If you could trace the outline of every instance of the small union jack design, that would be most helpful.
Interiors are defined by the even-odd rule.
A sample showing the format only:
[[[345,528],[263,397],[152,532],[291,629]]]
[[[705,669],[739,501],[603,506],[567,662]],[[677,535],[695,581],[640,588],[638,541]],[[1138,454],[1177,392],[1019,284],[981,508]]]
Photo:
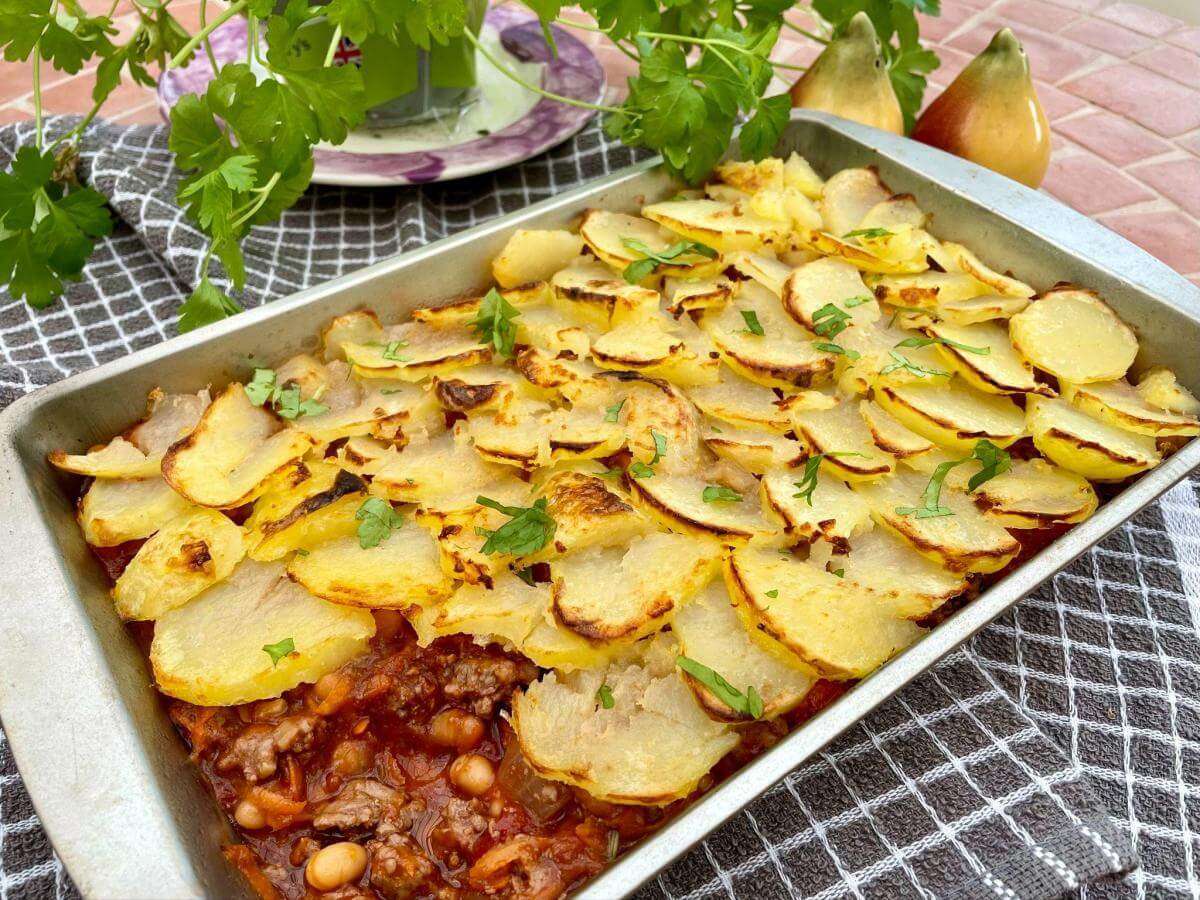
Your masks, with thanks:
[[[343,36],[340,40],[338,47],[334,53],[333,62],[339,66],[348,64],[352,64],[356,67],[361,67],[361,62],[362,52],[356,44],[347,37]]]

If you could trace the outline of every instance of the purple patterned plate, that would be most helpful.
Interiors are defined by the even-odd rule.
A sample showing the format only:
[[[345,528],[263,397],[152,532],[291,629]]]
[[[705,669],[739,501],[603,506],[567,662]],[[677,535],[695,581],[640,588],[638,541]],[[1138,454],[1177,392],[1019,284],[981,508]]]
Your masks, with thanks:
[[[541,98],[506,80],[506,95],[526,94],[528,109],[517,111],[518,117],[483,135],[471,131],[458,141],[415,150],[409,129],[365,130],[354,133],[345,145],[336,148],[320,146],[314,150],[314,183],[361,186],[403,185],[455,179],[503,168],[535,156],[573,136],[595,115],[593,111]],[[566,30],[554,25],[558,55],[554,57],[545,43],[537,19],[524,10],[504,6],[488,9],[484,28],[496,32],[508,65],[541,64],[541,87],[570,98],[592,103],[601,102],[605,88],[605,73],[591,50]],[[184,94],[204,92],[214,73],[202,51],[187,66],[166,72],[158,82],[158,106],[166,120],[172,107]],[[237,17],[216,29],[210,38],[214,54],[220,63],[246,58],[247,24]]]

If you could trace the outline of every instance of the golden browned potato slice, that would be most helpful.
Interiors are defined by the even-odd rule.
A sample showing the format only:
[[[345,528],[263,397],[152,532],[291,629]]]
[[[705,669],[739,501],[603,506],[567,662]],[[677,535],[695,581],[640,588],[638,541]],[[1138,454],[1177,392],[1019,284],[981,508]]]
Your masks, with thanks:
[[[721,182],[747,194],[753,194],[765,189],[780,190],[785,186],[785,165],[782,159],[770,157],[757,162],[730,160],[719,163],[712,172]]]
[[[924,229],[929,217],[919,207],[911,194],[896,194],[872,207],[860,221],[856,229],[862,230],[881,229],[894,231],[903,228]]]
[[[538,393],[512,369],[491,365],[468,368],[462,371],[434,377],[431,381],[431,391],[427,392],[413,385],[410,389],[420,393],[431,393],[444,410],[470,415],[482,410],[492,411],[508,407],[517,397],[528,398]]]
[[[603,549],[592,548],[557,559],[551,564],[554,615],[564,627],[591,641],[632,640],[660,629],[693,594],[705,586],[715,573],[721,552],[720,544],[714,540],[677,534],[655,533],[634,539],[627,546]]]
[[[1095,418],[1059,399],[1031,398],[1027,405],[1028,428],[1038,449],[1051,461],[1091,480],[1118,481],[1154,467],[1160,462],[1161,457],[1153,437],[1132,432]]]
[[[1134,332],[1093,292],[1066,287],[1055,289],[1037,298],[1009,321],[1010,335],[1017,350],[1035,366],[1063,380],[1085,383],[1123,378],[1137,354],[1138,344]]]
[[[618,371],[632,370],[639,371],[659,369],[682,357],[685,352],[684,344],[678,334],[673,332],[667,323],[651,320],[616,326],[592,342],[592,358],[597,366]]]
[[[412,611],[409,616],[421,644],[426,646],[438,637],[451,634],[467,634],[504,643],[520,649],[525,639],[543,617],[550,601],[549,585],[543,584],[530,585],[508,572],[497,576],[490,587],[480,584],[467,584],[460,587],[442,602]]]
[[[892,193],[880,179],[875,167],[843,169],[827,180],[824,184],[819,206],[826,231],[835,236],[841,237],[858,228],[863,219],[876,205],[891,199]]]
[[[804,235],[823,226],[821,216],[816,205],[798,189],[785,187],[778,189],[764,189],[752,195],[743,203],[752,213],[781,223],[793,233]]]
[[[70,454],[57,450],[50,453],[48,457],[50,463],[61,470],[85,476],[110,479],[129,478],[146,478],[158,475],[161,468],[161,454],[150,456],[122,437],[118,436],[105,445],[82,454]]]
[[[678,242],[678,237],[656,223],[644,218],[598,209],[589,209],[584,213],[580,226],[580,236],[599,259],[621,272],[633,261],[645,258],[645,254],[627,246],[625,240],[640,242],[656,254],[666,251]],[[676,257],[671,263],[660,263],[652,274],[688,278],[709,277],[721,271],[724,265],[719,256],[711,258],[691,250]]]
[[[469,329],[471,321],[478,317],[488,292],[470,294],[417,307],[411,311],[411,321],[444,330]],[[550,288],[545,281],[530,281],[511,288],[499,289],[498,293],[523,316],[529,310],[544,306],[550,299]]]
[[[549,430],[544,418],[550,411],[548,406],[532,401],[515,402],[508,410],[478,415],[470,419],[468,429],[476,452],[487,462],[529,470],[548,463],[550,457]]]
[[[1029,301],[1025,298],[1007,297],[996,294],[986,294],[960,299],[939,300],[936,312],[937,316],[944,321],[960,325],[969,325],[997,319],[1008,319],[1020,312],[1028,306]]]
[[[816,384],[828,379],[834,368],[834,357],[814,347],[814,337],[793,321],[783,310],[777,298],[766,289],[753,282],[744,282],[737,296],[719,311],[706,311],[700,325],[708,332],[727,365],[736,373],[759,384],[791,390]],[[757,322],[761,335],[751,329],[750,321]]]
[[[606,419],[604,408],[574,406],[570,408],[560,408],[547,415],[544,420],[549,444],[551,461],[594,459],[612,455],[625,445],[625,432],[617,422],[611,422]]]
[[[1002,569],[1019,551],[1020,545],[1003,527],[984,515],[971,496],[947,484],[942,485],[939,504],[950,511],[949,515],[920,517],[914,509],[923,506],[922,497],[930,477],[920,472],[901,470],[892,477],[858,485],[853,488],[868,501],[876,522],[891,529],[922,554],[952,571],[988,573]]]
[[[752,253],[743,250],[727,255],[726,262],[740,274],[752,279],[778,297],[782,296],[784,283],[794,268],[765,253]]]
[[[746,604],[758,625],[822,677],[838,679],[862,678],[920,637],[924,630],[895,614],[870,593],[848,591],[841,579],[819,568],[772,550],[747,547],[737,549],[726,558],[725,578],[731,596],[737,604]]]
[[[721,252],[740,250],[757,250],[782,241],[788,229],[783,223],[760,216],[746,209],[739,203],[727,203],[708,199],[669,201],[648,205],[642,211],[644,216],[685,237],[705,244]]]
[[[1001,394],[1032,393],[1053,397],[1054,390],[1035,379],[1032,368],[1027,361],[1016,352],[1009,338],[1008,329],[999,323],[987,322],[971,325],[957,325],[946,322],[933,322],[927,330],[930,336],[941,340],[937,348],[950,365],[968,384],[986,393]]]
[[[1010,276],[998,273],[979,260],[977,256],[961,244],[950,242],[944,242],[933,256],[946,271],[960,271],[970,275],[996,293],[1003,296],[1031,299],[1035,291],[1028,285]]]
[[[810,446],[814,453],[824,454],[821,464],[822,469],[836,478],[855,481],[879,478],[893,471],[896,460],[877,446],[872,434],[860,414],[854,401],[848,400],[829,410],[800,411],[792,415],[795,433]]]
[[[416,382],[433,375],[452,373],[469,366],[489,363],[492,358],[491,347],[481,343],[475,333],[464,326],[441,327],[417,321],[410,321],[387,329],[382,340],[369,344],[344,343],[343,350],[356,375],[361,378],[388,379]]]
[[[838,257],[863,272],[878,274],[905,274],[925,271],[929,267],[924,253],[925,243],[912,234],[907,232],[889,235],[874,242],[854,243],[825,232],[813,231],[807,236],[811,246],[826,256]]]
[[[658,311],[660,297],[658,291],[629,283],[603,263],[589,257],[581,257],[553,276],[551,283],[555,305],[563,314],[606,330],[614,317],[634,311]]]
[[[202,506],[230,508],[249,502],[264,490],[270,476],[304,455],[313,445],[312,438],[293,429],[285,428],[279,418],[266,410],[251,403],[242,385],[234,382],[221,392],[205,411],[195,429],[168,449],[163,458],[162,473],[168,484],[185,497]]]
[[[516,370],[533,386],[544,391],[561,391],[574,382],[590,379],[600,370],[588,358],[582,359],[572,351],[555,353],[542,350],[535,347],[527,347],[517,353],[514,363]]]
[[[858,356],[846,364],[838,379],[839,385],[845,393],[866,393],[871,387],[883,384],[929,383],[946,384],[953,374],[932,346],[900,347],[901,342],[922,335],[881,321],[867,326],[852,326],[836,337],[837,343]]]
[[[663,295],[667,300],[667,311],[674,315],[679,315],[684,312],[704,310],[723,306],[735,292],[735,284],[723,275],[717,275],[708,278],[698,279],[682,279],[668,278],[664,280]]]
[[[637,378],[618,382],[624,389],[624,402],[618,410],[619,421],[623,421],[629,449],[635,459],[648,464],[657,455],[661,457],[655,465],[657,472],[689,471],[697,467],[702,454],[700,416],[696,408],[681,390],[665,380]],[[660,455],[655,434],[665,439],[665,450]]]
[[[908,459],[931,451],[935,446],[932,442],[908,428],[875,402],[870,400],[862,400],[859,405],[859,412],[866,424],[876,446],[884,452],[898,459]]]
[[[771,389],[738,377],[730,373],[725,373],[717,384],[693,387],[686,391],[689,398],[704,414],[739,427],[767,430],[781,434],[791,429],[790,417],[777,403],[778,397]]]
[[[550,475],[538,490],[538,495],[547,499],[547,512],[556,523],[554,538],[546,547],[523,560],[527,563],[551,558],[590,547],[624,546],[634,539],[654,530],[652,522],[632,506],[624,496],[615,489],[614,480],[580,471],[566,470]]]
[[[1138,392],[1147,403],[1157,408],[1183,416],[1200,416],[1200,401],[1185,387],[1179,383],[1175,373],[1162,366],[1148,369],[1138,381],[1136,388]]]
[[[1009,529],[1041,528],[1058,524],[1074,524],[1085,520],[1097,509],[1098,498],[1090,483],[1083,477],[1039,458],[1027,460],[1013,460],[1010,469],[979,486],[975,492],[976,501],[988,515]]]
[[[1159,408],[1147,402],[1145,396],[1122,378],[1116,381],[1079,384],[1063,381],[1061,385],[1064,398],[1086,413],[1125,430],[1156,436],[1192,436],[1200,434],[1200,420],[1191,415],[1182,415]]]
[[[534,281],[547,281],[557,271],[566,266],[582,252],[583,242],[580,236],[562,229],[542,230],[517,229],[510,237],[501,252],[492,260],[492,274],[497,283],[504,288],[512,288]]]
[[[392,442],[374,438],[361,436],[348,439],[337,451],[334,459],[340,467],[356,475],[372,474],[384,459],[390,458],[397,448]]]
[[[429,605],[450,596],[453,582],[441,569],[437,544],[426,530],[409,520],[374,547],[363,548],[357,534],[350,534],[317,544],[305,554],[296,554],[288,562],[288,575],[315,596],[340,604],[373,608],[405,608],[411,605]]]
[[[807,455],[807,450],[801,443],[774,432],[730,427],[710,426],[704,433],[703,438],[707,447],[720,457],[737,465],[749,472],[760,474],[777,469],[798,465]]]
[[[824,258],[806,264],[792,271],[784,283],[782,295],[784,308],[792,318],[809,330],[821,335],[821,328],[841,319],[847,325],[854,324],[861,325],[873,323],[880,318],[879,305],[855,268],[842,260],[831,258]],[[850,318],[845,319],[840,315],[828,317],[826,307],[831,304]],[[829,340],[836,340],[836,336],[829,336]]]
[[[516,343],[538,348],[554,356],[565,352],[577,358],[585,357],[590,352],[591,338],[587,323],[569,309],[562,308],[564,304],[555,303],[551,305],[537,305],[523,309],[515,321],[517,327]]]
[[[747,483],[740,491],[717,480],[716,474],[709,476],[693,473],[655,473],[653,477],[641,478],[636,476],[629,479],[631,493],[642,508],[667,528],[696,535],[713,537],[727,543],[737,543],[767,536],[778,529],[764,519],[756,492],[746,489],[755,484],[753,478],[745,478]],[[718,492],[730,499],[714,499]]]
[[[255,503],[253,512],[245,524],[250,558],[262,561],[276,560],[299,548],[310,548],[323,541],[337,538],[355,530],[354,514],[366,497],[366,483],[360,477],[324,461],[310,461],[296,464],[271,479],[267,488]]]
[[[784,163],[783,170],[783,177],[785,186],[798,189],[811,200],[817,200],[821,197],[824,186],[824,180],[817,174],[808,161],[793,151]]]
[[[113,595],[118,614],[128,620],[154,620],[171,609],[181,606],[206,589],[229,575],[245,553],[242,530],[221,512],[208,509],[196,509],[164,524],[138,551],[115,584]]]
[[[740,740],[726,725],[712,721],[703,711],[675,668],[675,643],[663,635],[641,654],[620,658],[605,668],[562,674],[553,671],[513,698],[512,723],[527,762],[540,776],[581,787],[598,800],[624,804],[663,805],[692,793],[703,776]],[[610,709],[597,701],[597,692],[606,684],[614,702]]]
[[[680,611],[672,623],[672,631],[678,641],[681,654],[711,669],[745,695],[751,685],[763,701],[763,719],[769,719],[781,715],[794,707],[805,697],[815,681],[810,675],[784,663],[751,640],[733,607],[724,585],[714,581]],[[705,712],[716,721],[733,722],[750,721],[752,716],[731,707],[700,681],[685,672],[683,678]]]
[[[874,395],[881,407],[910,429],[945,448],[963,453],[970,452],[978,440],[987,439],[1002,447],[1008,446],[1025,433],[1025,418],[1021,409],[1007,397],[983,393],[958,380],[945,385],[906,384],[881,386]]]
[[[476,503],[478,493],[468,497],[462,494],[451,501],[419,507],[413,519],[436,539],[442,570],[452,578],[471,584],[491,585],[514,559],[505,553],[483,553],[486,537],[478,530],[495,531],[509,520],[502,512]],[[528,487],[524,482],[511,478],[486,486],[486,497],[506,506],[523,506],[529,504]]]
[[[391,454],[372,464],[368,473],[373,475],[371,493],[399,502],[415,502],[449,508],[471,504],[482,490],[512,475],[507,468],[484,461],[472,446],[466,428],[460,427],[431,439],[409,444],[401,452]]]
[[[897,616],[908,619],[920,619],[932,612],[948,600],[962,593],[968,586],[968,579],[961,574],[951,572],[917,552],[907,543],[886,529],[881,528],[857,535],[850,542],[850,553],[835,557],[826,567],[842,572],[842,582],[849,590],[858,589],[870,592]]]
[[[350,368],[345,362],[335,361],[326,366],[318,401],[327,408],[325,412],[298,417],[290,422],[290,426],[311,437],[318,446],[326,445],[338,439],[368,435],[392,437],[400,429],[428,421],[434,414],[440,414],[434,394],[415,385],[384,381],[360,381],[352,376]]]
[[[771,471],[760,481],[761,504],[779,517],[788,533],[803,541],[810,541],[821,538],[841,547],[850,537],[874,526],[868,504],[836,477],[820,474],[811,496],[811,502],[801,494],[803,469]]]
[[[876,299],[900,307],[931,309],[951,302],[967,300],[986,292],[990,289],[967,274],[956,272],[942,272],[929,271],[916,274],[902,275],[869,275],[866,280]]]
[[[132,540],[145,538],[154,533],[162,524],[196,508],[193,504],[175,491],[160,477],[134,480],[97,479],[89,486],[79,504],[78,517],[85,539],[91,546],[104,547],[114,546]]]
[[[344,345],[349,344],[370,344],[384,339],[384,328],[375,312],[371,310],[357,310],[334,318],[326,326],[321,332],[322,358],[327,362],[344,359]]]
[[[311,683],[364,652],[376,626],[369,611],[332,604],[317,598],[287,578],[282,565],[244,560],[231,575],[186,605],[167,612],[156,622],[150,657],[157,687],[165,694],[200,706],[228,706],[275,697],[302,683]]]

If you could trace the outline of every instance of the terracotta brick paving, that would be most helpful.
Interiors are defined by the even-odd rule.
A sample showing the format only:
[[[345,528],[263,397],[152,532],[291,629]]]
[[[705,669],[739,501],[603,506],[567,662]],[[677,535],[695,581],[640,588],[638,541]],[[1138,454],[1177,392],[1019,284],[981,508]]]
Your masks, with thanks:
[[[940,18],[922,17],[922,32],[940,54],[944,65],[931,77],[931,100],[990,39],[997,27],[1011,26],[1028,50],[1040,95],[1054,132],[1054,158],[1043,189],[1131,239],[1200,285],[1200,27],[1123,0],[944,0]],[[29,70],[26,65],[0,61],[0,125],[32,116]],[[47,109],[52,112],[80,112],[90,107],[91,73],[70,76],[44,70],[43,83]],[[122,122],[149,123],[160,121],[152,92],[126,83],[111,97],[102,114]],[[612,96],[621,96],[625,77],[633,71],[629,60],[583,31],[580,36],[595,46],[609,73]],[[801,36],[785,31],[776,58],[802,66],[814,59],[817,48]],[[198,0],[174,0],[172,8],[190,28],[198,18]],[[123,0],[117,7],[117,24],[125,33],[135,22],[130,0]],[[90,9],[106,9],[111,0],[84,0]],[[797,14],[796,23],[811,28],[812,22]]]

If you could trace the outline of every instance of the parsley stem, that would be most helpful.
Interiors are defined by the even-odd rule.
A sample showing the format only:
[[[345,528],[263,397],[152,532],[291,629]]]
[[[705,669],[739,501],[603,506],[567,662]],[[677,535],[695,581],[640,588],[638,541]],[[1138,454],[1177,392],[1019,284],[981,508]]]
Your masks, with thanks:
[[[40,152],[43,147],[43,120],[40,66],[41,61],[40,52],[40,40],[34,44],[32,53],[33,61],[33,99],[35,114],[35,145]]]
[[[213,20],[198,31],[179,51],[167,64],[167,69],[174,69],[187,63],[195,50],[214,30],[234,16],[238,14],[245,8],[247,0],[237,0]]]
[[[202,43],[205,52],[210,64],[214,76],[218,73],[219,67],[209,39],[209,35],[205,34]],[[205,29],[207,18],[207,0],[201,0],[199,8],[199,25],[202,31]],[[248,31],[248,47],[253,39],[253,34]]]
[[[231,227],[236,229],[253,217],[269,198],[270,192],[281,178],[281,172],[275,172],[264,186],[260,188],[255,188],[253,192],[258,193],[258,197],[248,206],[247,210],[232,223]]]
[[[781,20],[784,26],[800,34],[824,45],[828,44],[829,40],[796,25],[785,17]]]
[[[323,66],[327,68],[331,66],[342,37],[342,28],[340,24],[335,27],[324,60]]]
[[[609,36],[609,32],[602,28],[585,23],[577,22],[560,18],[556,18],[553,23],[590,32],[602,34]],[[609,37],[610,42],[620,51],[629,58],[636,61],[640,61],[640,57],[634,52],[630,50],[620,42]]]
[[[500,72],[519,85],[542,97],[569,105],[598,111],[623,115],[627,115],[626,111],[620,108],[602,104],[597,104],[566,97],[547,91],[530,83],[502,64],[478,39],[469,28],[463,30],[463,35],[475,48],[482,55]]]

